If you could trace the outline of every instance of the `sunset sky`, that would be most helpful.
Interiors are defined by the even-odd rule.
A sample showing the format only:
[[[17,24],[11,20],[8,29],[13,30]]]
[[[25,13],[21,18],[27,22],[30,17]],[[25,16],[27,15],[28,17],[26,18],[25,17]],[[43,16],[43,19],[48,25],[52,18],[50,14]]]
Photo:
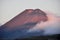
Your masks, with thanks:
[[[57,16],[60,16],[60,7],[59,9],[60,5],[60,0],[0,0],[0,24],[4,24],[5,23],[20,13],[26,9],[34,9],[38,8],[42,10],[46,10],[52,12]]]

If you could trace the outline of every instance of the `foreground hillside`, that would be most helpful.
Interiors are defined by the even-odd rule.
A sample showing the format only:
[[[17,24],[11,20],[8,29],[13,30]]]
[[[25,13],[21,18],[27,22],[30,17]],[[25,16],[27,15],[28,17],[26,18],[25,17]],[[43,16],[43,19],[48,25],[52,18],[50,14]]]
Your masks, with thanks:
[[[59,40],[59,36],[60,34],[54,34],[56,35],[52,35],[42,36],[35,36],[27,38],[19,39],[20,38],[14,40]]]

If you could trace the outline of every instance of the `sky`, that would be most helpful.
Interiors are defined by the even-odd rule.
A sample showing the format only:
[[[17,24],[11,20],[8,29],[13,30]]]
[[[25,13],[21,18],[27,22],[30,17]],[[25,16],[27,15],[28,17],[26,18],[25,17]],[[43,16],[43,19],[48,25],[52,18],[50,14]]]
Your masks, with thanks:
[[[42,10],[46,10],[52,12],[57,16],[60,16],[60,7],[59,9],[60,5],[60,0],[0,0],[0,24],[2,25],[7,22],[20,13],[26,9],[34,9],[38,8]]]

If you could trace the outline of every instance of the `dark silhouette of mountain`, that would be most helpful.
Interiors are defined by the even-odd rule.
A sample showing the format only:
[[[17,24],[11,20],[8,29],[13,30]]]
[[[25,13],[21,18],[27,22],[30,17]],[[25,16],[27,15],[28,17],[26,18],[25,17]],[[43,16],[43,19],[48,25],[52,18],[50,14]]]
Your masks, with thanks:
[[[29,33],[26,31],[37,23],[29,23],[27,24],[26,24],[19,26],[14,29],[10,31],[8,29],[4,28],[5,26],[2,28],[1,26],[0,30],[1,28],[0,34],[0,38],[9,38],[7,39],[14,38],[12,39],[19,38],[25,38],[26,36],[26,38],[30,36],[38,36],[43,34],[43,31],[41,29],[39,32],[35,32]]]
[[[42,36],[34,36],[27,38],[20,39],[20,38],[14,40],[60,40],[59,37],[60,34],[54,34],[56,35],[52,35]]]

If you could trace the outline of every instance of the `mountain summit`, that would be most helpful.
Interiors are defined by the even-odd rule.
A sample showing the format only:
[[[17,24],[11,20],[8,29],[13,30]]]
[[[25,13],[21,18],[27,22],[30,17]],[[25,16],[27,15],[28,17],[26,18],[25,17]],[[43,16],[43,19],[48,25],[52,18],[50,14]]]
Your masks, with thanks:
[[[47,35],[60,34],[60,30],[59,32],[60,28],[60,22],[58,18],[51,14],[48,14],[39,9],[27,9],[25,10],[12,19],[0,27],[0,38],[4,39],[8,38],[6,39],[16,39],[21,38],[19,39],[24,38],[26,38],[36,36],[43,36]]]
[[[27,9],[25,10],[21,13],[12,19],[11,20],[0,27],[0,38],[14,38],[12,39],[17,38],[21,37],[19,38],[23,37],[22,38],[27,36],[38,35],[42,35],[44,31],[42,30],[38,31],[40,32],[35,32],[31,33],[27,32],[29,29],[33,28],[36,24],[42,22],[40,21],[46,22],[48,19],[46,15],[48,15],[46,13],[39,9]]]
[[[47,15],[46,17],[47,14],[41,10],[39,9],[27,9],[25,10],[15,17],[5,24],[2,26],[14,27],[22,25],[28,23],[37,23],[43,21],[47,21]]]

